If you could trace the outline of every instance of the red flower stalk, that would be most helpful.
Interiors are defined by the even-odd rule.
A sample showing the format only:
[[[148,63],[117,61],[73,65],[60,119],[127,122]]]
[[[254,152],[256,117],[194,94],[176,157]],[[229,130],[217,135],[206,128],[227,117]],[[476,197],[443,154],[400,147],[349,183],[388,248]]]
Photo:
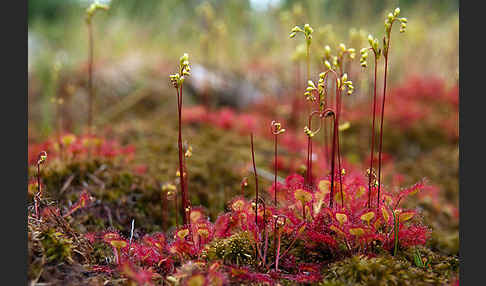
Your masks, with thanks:
[[[275,158],[274,159],[274,184],[275,188],[274,197],[274,205],[276,209],[277,207],[277,175],[278,170],[277,157],[278,135],[286,131],[285,130],[281,128],[281,123],[272,120],[271,125],[271,132],[274,136],[274,149],[275,147],[274,154]],[[275,254],[277,253],[276,246],[277,219],[276,221],[275,219],[274,232],[274,238]]]
[[[332,154],[331,161],[331,176],[330,195],[330,199],[329,208],[333,208],[334,193],[335,169],[335,163],[336,145],[338,144],[337,139],[337,131],[338,131],[336,114],[335,113],[332,109],[328,108],[320,115],[325,118],[332,116],[333,118],[333,141],[331,153]],[[344,206],[343,198],[343,194],[342,181],[341,184],[341,190],[342,206]]]
[[[43,151],[39,154],[37,164],[37,192],[34,196],[34,201],[36,217],[38,219],[40,218],[39,213],[39,203],[42,197],[42,190],[40,172],[40,165],[44,163],[46,161],[47,157],[47,152]]]
[[[88,74],[88,90],[89,94],[88,101],[88,134],[92,134],[93,111],[94,98],[93,81],[93,38],[92,25],[90,20],[88,23],[89,51]]]
[[[275,229],[279,228],[278,229],[278,234],[276,247],[275,258],[275,270],[278,271],[278,266],[280,253],[281,241],[281,235],[282,233],[281,228],[285,226],[286,222],[286,217],[282,215],[278,215],[275,219]],[[282,220],[283,218],[283,222]]]
[[[86,16],[85,20],[88,27],[89,54],[88,65],[88,90],[89,94],[88,103],[88,128],[89,134],[92,134],[93,114],[93,107],[95,94],[93,88],[92,80],[93,76],[93,37],[92,24],[92,18],[98,10],[108,10],[109,6],[103,4],[97,3],[92,3],[86,10]]]
[[[368,195],[368,208],[371,208],[371,202],[372,184],[372,180],[374,172],[373,169],[374,154],[375,128],[376,106],[376,98],[377,76],[377,60],[378,60],[376,52],[374,49],[370,49],[374,52],[375,59],[374,70],[374,90],[373,101],[372,116],[373,114],[372,121],[371,146],[370,155],[370,160],[369,179],[368,186],[369,184]]]
[[[186,183],[187,171],[186,171],[183,157],[182,136],[182,102],[183,90],[182,88],[185,77],[190,75],[190,68],[187,54],[184,54],[180,59],[179,72],[173,75],[170,75],[170,79],[172,84],[176,89],[177,93],[178,119],[178,147],[179,165],[179,169],[181,188],[181,207],[180,211],[182,214],[183,224],[186,224],[188,221],[188,211],[189,203],[188,196],[186,188]]]
[[[258,193],[259,195],[258,184],[258,176],[255,163],[254,150],[253,137],[253,133],[251,133],[251,145],[252,161],[255,178],[256,193],[255,206],[255,223],[257,230],[258,228],[258,220],[257,222],[258,214],[258,202],[259,198]]]
[[[344,206],[342,191],[343,184],[342,182],[341,161],[341,157],[339,135],[339,124],[341,105],[341,97],[343,88],[348,88],[348,94],[351,94],[353,89],[351,81],[347,81],[347,74],[343,74],[340,78],[338,75],[331,67],[331,66],[326,60],[326,65],[329,69],[325,72],[320,74],[319,87],[323,86],[323,91],[327,91],[327,78],[330,72],[335,76],[335,91],[336,105],[334,110],[328,108],[323,110],[322,111],[319,117],[325,117],[330,116],[332,111],[332,116],[334,117],[333,132],[333,142],[331,163],[332,175],[332,187],[334,187],[335,166],[335,162],[336,150],[337,152],[338,164],[340,184],[342,201],[342,206]],[[331,196],[330,205],[332,208],[333,201],[332,194],[333,190],[331,188]],[[324,108],[327,105],[323,105]]]
[[[255,163],[254,152],[253,135],[253,131],[250,135],[251,139],[251,145],[252,161],[255,178],[256,193],[255,204],[255,218],[256,240],[256,256],[258,253],[258,245],[259,237],[258,216],[258,203],[259,199],[258,194],[259,190],[258,189],[258,176]]]
[[[309,189],[312,189],[312,137],[320,131],[321,125],[317,130],[313,131],[312,131],[311,127],[312,121],[312,117],[315,115],[320,115],[320,111],[316,110],[309,115],[308,120],[308,126],[305,127],[304,130],[308,138],[307,159],[307,165],[306,184],[308,185]],[[319,120],[320,125],[322,124],[321,120]]]
[[[389,52],[391,41],[391,33],[393,24],[396,20],[401,22],[400,33],[405,31],[407,19],[405,18],[397,18],[400,12],[400,8],[396,8],[393,14],[391,13],[389,14],[385,24],[386,35],[383,39],[384,44],[383,51],[383,55],[385,60],[384,73],[384,80],[383,95],[381,111],[380,136],[378,171],[378,184],[377,203],[377,207],[379,207],[380,201],[381,179],[382,152],[383,134],[383,125],[385,109],[385,103],[387,82],[388,60],[389,56]]]

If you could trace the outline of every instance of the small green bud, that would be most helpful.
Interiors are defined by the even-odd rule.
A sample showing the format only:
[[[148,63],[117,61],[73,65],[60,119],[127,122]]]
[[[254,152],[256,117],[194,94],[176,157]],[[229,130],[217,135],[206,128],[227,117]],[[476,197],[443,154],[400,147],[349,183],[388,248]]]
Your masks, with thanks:
[[[339,44],[339,47],[343,53],[344,52],[346,51],[346,46],[342,43]]]
[[[400,28],[400,33],[401,33],[405,32],[407,27],[406,23],[401,23]]]
[[[403,23],[407,23],[408,22],[407,18],[400,18],[400,22]]]
[[[295,26],[291,31],[292,33],[303,32],[301,28],[297,26]]]
[[[371,47],[372,45],[373,47],[373,43],[374,39],[372,35],[370,33],[368,36],[368,41]]]
[[[305,33],[310,35],[313,31],[313,29],[309,24],[305,24],[304,27],[304,29]]]
[[[396,17],[398,16],[400,12],[400,8],[397,7],[394,11],[393,16]]]
[[[184,53],[183,56],[180,57],[180,63],[183,64],[186,62],[188,62],[188,54],[186,53]]]
[[[324,48],[324,58],[326,59],[330,58],[331,54],[331,47],[330,49],[329,45],[326,45]]]
[[[316,87],[312,80],[309,80],[308,82],[308,86],[313,88],[316,89]]]
[[[296,36],[296,32],[292,32],[291,34],[290,32],[289,38],[294,38]]]
[[[315,134],[315,133],[306,126],[304,128],[304,132],[307,136],[312,138]]]
[[[324,64],[328,69],[332,69],[331,64],[330,65],[329,61],[326,60],[324,63]]]
[[[347,73],[344,73],[342,77],[342,81],[345,82],[346,82],[348,77],[347,78]]]
[[[333,64],[334,66],[338,66],[338,58],[339,57],[335,56],[333,58]]]

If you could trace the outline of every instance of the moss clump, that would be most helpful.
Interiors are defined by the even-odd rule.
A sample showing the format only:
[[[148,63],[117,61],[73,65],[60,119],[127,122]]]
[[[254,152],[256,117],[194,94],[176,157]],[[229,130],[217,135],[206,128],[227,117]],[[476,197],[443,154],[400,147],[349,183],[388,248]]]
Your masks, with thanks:
[[[230,263],[238,265],[243,264],[248,265],[253,264],[254,260],[253,256],[254,252],[253,248],[251,246],[254,242],[249,233],[245,231],[234,234],[228,238],[222,239],[217,239],[207,246],[205,250],[205,256],[210,260],[217,260],[222,259],[226,263]]]
[[[457,268],[450,266],[455,263],[441,265],[437,264],[428,269],[423,269],[413,266],[410,261],[405,258],[397,258],[390,256],[383,256],[371,258],[360,255],[357,255],[329,265],[323,272],[323,277],[327,277],[318,284],[322,286],[341,285],[444,285],[450,283],[455,269],[457,272]],[[444,271],[444,265],[445,265],[453,271]]]
[[[55,262],[72,261],[71,257],[73,248],[73,243],[72,239],[68,238],[64,234],[53,229],[48,229],[39,236],[45,254],[47,258],[47,262]]]

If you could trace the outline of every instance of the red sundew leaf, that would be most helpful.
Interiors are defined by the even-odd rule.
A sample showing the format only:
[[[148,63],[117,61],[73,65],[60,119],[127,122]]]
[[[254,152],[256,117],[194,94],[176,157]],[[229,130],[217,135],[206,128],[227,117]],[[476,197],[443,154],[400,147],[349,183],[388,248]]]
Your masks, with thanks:
[[[241,212],[245,211],[248,207],[248,203],[244,197],[239,196],[230,201],[228,205],[231,211],[234,212]]]
[[[186,255],[191,256],[197,255],[197,251],[192,243],[186,240],[177,240],[173,242],[168,246],[169,253],[176,254],[178,254],[182,256]]]
[[[399,215],[399,222],[402,223],[409,220],[415,216],[416,212],[414,211],[407,211],[405,212],[401,212]]]
[[[312,193],[301,188],[294,190],[293,194],[295,202],[299,202],[303,205],[305,205],[309,203],[313,200],[313,195]]]
[[[122,239],[112,239],[114,240],[110,240],[109,244],[113,247],[118,249],[122,249],[128,247],[129,243],[126,241]]]
[[[217,217],[215,224],[215,230],[214,234],[216,238],[225,238],[230,236],[231,235],[231,231],[234,226],[234,224],[230,217],[232,215],[228,214],[224,214]]]
[[[197,223],[200,221],[208,220],[207,219],[206,211],[203,207],[199,206],[198,207],[194,207],[192,209],[191,207],[190,218],[191,223]]]
[[[288,176],[285,181],[286,185],[289,190],[296,190],[300,188],[303,188],[304,184],[304,179],[301,175],[295,174]]]
[[[160,252],[164,251],[166,246],[166,239],[163,233],[157,233],[155,234],[149,235],[145,235],[142,240],[144,244],[157,248]]]
[[[175,231],[174,235],[174,239],[177,240],[184,240],[188,237],[190,232],[187,226],[182,226]]]
[[[94,201],[94,198],[90,196],[89,192],[86,190],[84,190],[81,194],[78,200],[64,216],[65,217],[69,216],[73,213],[79,209],[81,209],[87,207],[90,203]]]
[[[425,245],[427,239],[430,234],[430,229],[424,226],[415,225],[411,225],[413,226],[407,227],[401,226],[399,230],[399,242],[401,246],[407,247],[419,245]]]
[[[342,226],[346,223],[348,222],[348,216],[346,214],[342,213],[336,213],[335,216],[336,221]]]
[[[141,263],[148,266],[153,266],[161,264],[167,258],[161,254],[158,248],[152,246],[142,245],[134,243],[132,243],[131,247],[133,250],[133,257]]]
[[[111,240],[113,240],[120,239],[121,237],[119,233],[115,231],[107,231],[103,233],[102,236],[103,241],[109,244]]]
[[[315,231],[308,231],[306,234],[306,238],[310,239],[310,240],[318,243],[325,244],[333,248],[337,247],[337,242],[331,235],[324,233],[319,233]]]

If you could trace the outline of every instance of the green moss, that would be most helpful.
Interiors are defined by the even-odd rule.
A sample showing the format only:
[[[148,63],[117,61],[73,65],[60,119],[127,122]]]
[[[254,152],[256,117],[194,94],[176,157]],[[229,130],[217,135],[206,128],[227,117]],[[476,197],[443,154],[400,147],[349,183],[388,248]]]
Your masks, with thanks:
[[[47,262],[57,262],[70,261],[73,259],[71,258],[73,247],[73,241],[69,238],[67,238],[64,234],[53,229],[49,229],[40,235],[40,240],[45,254],[47,258]]]
[[[323,272],[324,280],[318,284],[322,286],[339,285],[444,285],[450,282],[457,274],[458,268],[454,259],[446,263],[437,263],[437,256],[434,256],[434,261],[430,269],[422,269],[414,266],[409,260],[414,258],[410,256],[400,257],[382,256],[371,258],[358,255],[331,264],[326,267]],[[449,270],[448,272],[444,268]]]
[[[222,260],[226,263],[236,264],[239,265],[244,264],[246,265],[253,264],[254,260],[254,251],[251,246],[254,242],[249,233],[245,231],[237,233],[227,238],[223,239],[217,239],[207,246],[205,250],[205,256],[210,260]]]

